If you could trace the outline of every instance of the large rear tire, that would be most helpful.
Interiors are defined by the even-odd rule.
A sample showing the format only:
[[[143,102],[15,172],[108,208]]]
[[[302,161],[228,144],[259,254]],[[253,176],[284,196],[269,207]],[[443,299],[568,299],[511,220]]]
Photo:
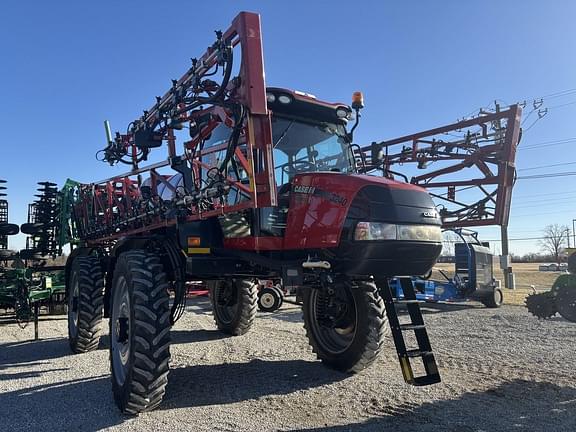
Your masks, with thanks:
[[[210,295],[213,311],[214,319],[218,329],[224,333],[235,336],[242,335],[248,332],[254,321],[257,311],[258,293],[257,284],[252,279],[237,279],[229,281],[216,281],[210,284]]]
[[[124,252],[119,257],[115,267],[112,285],[110,328],[110,356],[112,385],[115,402],[123,413],[136,414],[154,409],[160,404],[165,393],[169,369],[170,351],[170,315],[168,285],[167,277],[159,258],[155,255],[141,250]]]
[[[303,313],[305,330],[310,344],[318,359],[331,368],[345,372],[354,373],[359,372],[371,365],[377,357],[381,349],[383,341],[387,331],[387,317],[385,312],[384,303],[375,284],[370,281],[348,281],[334,284],[333,293],[329,293],[326,289],[309,288],[304,290],[303,299]]]
[[[103,315],[103,299],[104,281],[99,259],[94,256],[79,256],[73,260],[67,291],[68,299],[68,331],[70,348],[75,353],[82,353],[94,350],[99,346],[101,323]]]

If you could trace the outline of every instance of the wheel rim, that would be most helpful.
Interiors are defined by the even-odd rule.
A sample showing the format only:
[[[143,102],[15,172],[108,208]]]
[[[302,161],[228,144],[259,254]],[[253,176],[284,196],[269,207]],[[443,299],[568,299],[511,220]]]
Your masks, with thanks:
[[[275,298],[273,294],[271,293],[265,293],[261,296],[260,300],[263,307],[267,308],[271,308],[274,306],[275,302]]]
[[[77,271],[72,274],[71,289],[68,302],[69,310],[69,328],[71,337],[74,338],[77,336],[78,323],[79,317],[79,283]]]
[[[499,290],[495,290],[494,297],[495,295],[495,301],[496,305],[501,305],[503,302],[503,293]]]
[[[329,295],[321,290],[317,289],[313,289],[310,294],[310,305],[312,316],[312,330],[318,342],[324,350],[334,355],[340,354],[344,352],[353,344],[356,335],[358,319],[357,314],[357,306],[354,297],[347,286],[343,286],[333,295]],[[329,306],[332,299],[333,305]]]
[[[236,316],[238,308],[238,291],[235,285],[229,282],[225,282],[220,284],[216,289],[215,309],[220,319],[223,323],[228,324],[232,322]]]
[[[114,291],[111,319],[111,328],[110,335],[111,345],[112,369],[114,378],[119,385],[123,385],[126,379],[129,358],[131,350],[131,337],[130,300],[127,283],[124,277],[120,277]]]

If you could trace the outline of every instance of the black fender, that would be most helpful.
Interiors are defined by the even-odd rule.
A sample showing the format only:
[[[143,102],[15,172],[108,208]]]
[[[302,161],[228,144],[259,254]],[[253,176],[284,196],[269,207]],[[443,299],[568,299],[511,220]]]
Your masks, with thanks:
[[[110,314],[110,301],[112,294],[112,283],[115,266],[118,258],[121,254],[127,251],[136,249],[155,250],[160,257],[166,273],[169,280],[173,281],[178,279],[176,273],[179,271],[175,268],[185,268],[185,256],[178,254],[179,248],[175,240],[172,240],[170,236],[152,236],[150,237],[131,237],[123,238],[116,242],[109,254],[105,263],[105,280],[104,303],[104,317],[108,318]],[[184,262],[178,262],[181,258]]]
[[[112,295],[112,283],[115,266],[118,258],[123,252],[136,249],[147,249],[153,240],[152,238],[146,237],[140,237],[136,238],[126,237],[128,238],[123,238],[116,242],[110,251],[106,261],[104,269],[105,271],[104,312],[104,317],[109,319],[110,313],[110,299]]]

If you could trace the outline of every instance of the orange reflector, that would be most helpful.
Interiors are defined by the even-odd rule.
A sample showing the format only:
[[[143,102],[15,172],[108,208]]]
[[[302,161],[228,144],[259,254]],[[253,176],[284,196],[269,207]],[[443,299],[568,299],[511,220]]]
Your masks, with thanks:
[[[353,93],[352,98],[352,108],[356,110],[356,109],[360,109],[364,107],[364,103],[363,96],[362,92],[357,91]]]
[[[200,246],[200,237],[187,237],[187,245],[190,247],[195,247]]]

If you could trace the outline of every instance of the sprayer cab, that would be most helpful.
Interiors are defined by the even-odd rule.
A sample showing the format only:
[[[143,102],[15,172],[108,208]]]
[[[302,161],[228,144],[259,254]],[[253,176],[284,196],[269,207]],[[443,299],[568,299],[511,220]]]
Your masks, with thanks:
[[[270,117],[276,205],[263,207],[233,215],[220,215],[216,229],[219,233],[211,235],[211,240],[202,243],[230,251],[247,251],[276,256],[279,260],[306,260],[310,257],[327,262],[338,272],[352,276],[401,276],[426,274],[441,252],[441,220],[430,197],[422,188],[383,177],[362,174],[362,161],[355,155],[351,131],[357,126],[360,107],[364,106],[362,93],[354,93],[352,107],[345,104],[324,102],[307,93],[279,88],[267,88],[266,97]],[[203,141],[203,153],[223,147],[232,132],[225,111],[215,108],[208,112],[199,112],[193,131],[197,134],[192,140]],[[219,155],[210,154],[202,164],[207,165],[225,157],[222,150]],[[246,172],[241,165],[235,175],[249,183],[249,176],[243,177]],[[228,193],[227,200],[242,200],[242,195]],[[354,117],[356,121],[350,131],[346,128]],[[221,234],[221,242],[214,242]],[[239,143],[244,143],[242,134]],[[195,253],[193,260],[199,259]]]

